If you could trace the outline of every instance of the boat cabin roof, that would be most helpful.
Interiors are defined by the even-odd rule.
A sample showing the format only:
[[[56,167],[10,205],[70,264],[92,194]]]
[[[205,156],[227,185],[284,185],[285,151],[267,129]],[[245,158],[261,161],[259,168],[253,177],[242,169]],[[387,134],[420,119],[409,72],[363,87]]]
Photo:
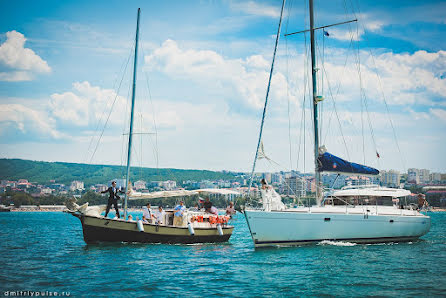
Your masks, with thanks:
[[[371,187],[351,188],[342,188],[344,189],[334,191],[331,196],[334,197],[354,197],[358,196],[365,197],[390,197],[394,198],[407,196],[411,194],[410,190],[391,188],[382,187],[376,186]]]

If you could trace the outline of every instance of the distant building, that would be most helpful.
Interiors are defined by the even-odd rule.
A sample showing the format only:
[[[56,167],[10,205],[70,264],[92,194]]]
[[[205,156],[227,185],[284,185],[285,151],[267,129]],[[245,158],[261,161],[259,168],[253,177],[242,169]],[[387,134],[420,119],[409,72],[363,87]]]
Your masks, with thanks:
[[[297,197],[304,197],[306,194],[306,180],[302,177],[294,176],[296,177],[293,177],[285,178],[285,183],[284,190],[285,194],[290,195],[294,195]]]
[[[271,179],[271,183],[282,183],[283,176],[281,175],[283,174],[278,173],[274,173],[273,175],[272,173]]]
[[[108,187],[104,184],[96,184],[95,187],[97,192],[101,192],[106,190]]]
[[[208,180],[204,180],[200,182],[199,187],[199,188],[203,189],[204,188],[217,188],[217,184],[215,182]]]
[[[370,185],[371,183],[371,181],[369,177],[363,176],[350,176],[345,179],[345,185],[348,186],[357,186]]]
[[[306,178],[305,176],[306,184],[306,192],[315,193],[316,191],[316,182],[315,178],[311,176],[307,176]]]
[[[169,180],[167,181],[163,181],[162,183],[162,187],[166,190],[172,190],[176,188],[176,181],[173,181]]]
[[[399,171],[393,170],[389,170],[391,171],[380,171],[381,179],[383,185],[393,187],[399,187],[401,178],[401,173],[400,175]]]
[[[140,190],[145,189],[148,187],[146,186],[147,184],[146,182],[142,180],[139,180],[134,183],[134,189],[136,190]]]
[[[70,190],[73,191],[80,190],[84,190],[84,182],[80,181],[75,181],[77,180],[73,181],[72,181],[70,186]]]
[[[42,188],[40,192],[41,195],[48,195],[52,193],[54,191],[50,188],[46,187],[47,188]]]
[[[323,185],[329,188],[335,189],[339,189],[345,186],[345,179],[348,177],[344,175],[332,174],[323,174],[322,177],[322,181]]]
[[[430,181],[433,182],[438,182],[442,181],[441,174],[442,173],[431,173],[430,176]]]
[[[420,182],[420,178],[418,169],[412,168],[411,167],[408,171],[407,182],[410,183],[419,184]]]

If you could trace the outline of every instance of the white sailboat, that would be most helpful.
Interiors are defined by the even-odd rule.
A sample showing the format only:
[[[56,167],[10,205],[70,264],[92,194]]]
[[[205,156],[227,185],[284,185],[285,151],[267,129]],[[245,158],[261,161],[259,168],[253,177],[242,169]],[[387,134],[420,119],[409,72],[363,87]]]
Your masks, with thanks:
[[[430,217],[411,208],[404,209],[394,202],[411,194],[408,190],[385,188],[374,185],[365,187],[352,187],[338,190],[324,196],[324,191],[321,185],[321,172],[349,173],[365,175],[377,175],[380,171],[363,165],[352,163],[330,154],[319,143],[318,103],[322,97],[317,95],[317,88],[315,44],[315,31],[332,25],[315,28],[314,22],[313,1],[309,0],[310,29],[301,32],[309,31],[311,38],[311,48],[314,144],[314,155],[317,205],[310,207],[287,208],[273,188],[268,186],[261,190],[262,202],[262,209],[245,208],[244,212],[255,247],[282,245],[296,245],[327,240],[344,241],[359,243],[371,243],[395,241],[412,241],[426,234],[430,228]],[[262,132],[269,89],[268,83],[267,93],[256,154],[251,176],[250,189],[255,168],[256,161],[261,153]],[[280,32],[283,9],[285,1],[283,2],[270,76],[270,82]]]

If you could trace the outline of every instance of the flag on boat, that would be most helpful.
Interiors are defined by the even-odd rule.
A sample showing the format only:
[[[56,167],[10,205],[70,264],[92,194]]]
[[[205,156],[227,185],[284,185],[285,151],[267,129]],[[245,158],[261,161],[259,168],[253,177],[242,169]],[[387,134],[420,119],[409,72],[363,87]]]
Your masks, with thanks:
[[[327,32],[328,31],[323,30],[324,35],[328,37],[331,35]]]
[[[377,175],[380,173],[377,169],[363,165],[347,161],[329,153],[325,151],[325,153],[319,155],[318,160],[318,170],[321,171],[331,172],[346,173],[358,174],[371,175]]]

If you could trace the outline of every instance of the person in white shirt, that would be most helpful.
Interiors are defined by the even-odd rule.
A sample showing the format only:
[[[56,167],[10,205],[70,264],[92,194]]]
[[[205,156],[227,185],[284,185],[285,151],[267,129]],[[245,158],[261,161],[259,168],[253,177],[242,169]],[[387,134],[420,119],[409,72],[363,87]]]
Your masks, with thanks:
[[[148,204],[144,207],[143,208],[143,221],[148,223],[152,223],[152,219],[153,215],[151,208],[151,204],[150,203],[146,203]]]
[[[166,214],[164,210],[163,210],[162,206],[159,206],[158,210],[155,214],[154,216],[155,218],[155,223],[159,225],[165,224],[164,223],[165,216]]]

